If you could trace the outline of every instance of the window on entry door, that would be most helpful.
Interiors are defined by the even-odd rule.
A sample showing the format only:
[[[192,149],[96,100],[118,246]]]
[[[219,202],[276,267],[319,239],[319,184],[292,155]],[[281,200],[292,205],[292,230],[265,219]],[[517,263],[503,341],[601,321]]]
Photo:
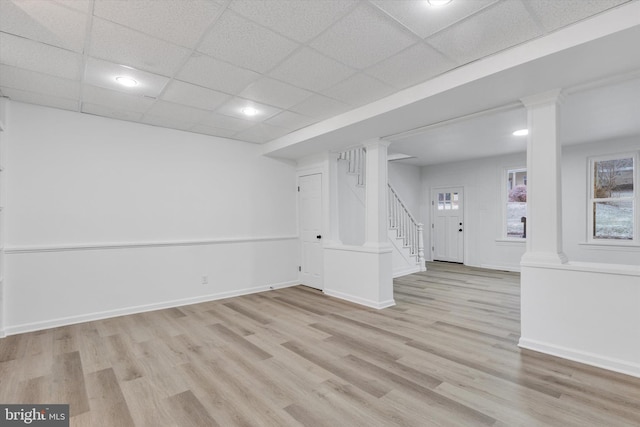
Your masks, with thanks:
[[[459,193],[455,192],[445,192],[443,193],[438,193],[438,203],[437,210],[459,210]]]

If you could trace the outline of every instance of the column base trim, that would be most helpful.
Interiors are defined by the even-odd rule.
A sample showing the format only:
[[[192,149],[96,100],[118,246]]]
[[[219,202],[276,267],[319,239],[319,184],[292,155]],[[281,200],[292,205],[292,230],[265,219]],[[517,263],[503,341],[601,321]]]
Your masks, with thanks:
[[[536,265],[545,264],[551,264],[555,265],[564,264],[568,263],[568,257],[562,252],[558,253],[554,252],[525,252],[521,259],[521,266],[525,266],[528,264]]]
[[[562,358],[608,370],[640,378],[640,364],[633,363],[623,360],[611,358],[592,353],[560,346],[554,344],[542,342],[521,337],[517,346],[521,348],[538,352]]]
[[[338,291],[328,289],[324,289],[324,293],[329,296],[341,299],[361,305],[377,309],[382,309],[390,307],[395,305],[395,300],[393,299],[379,302],[359,297]]]

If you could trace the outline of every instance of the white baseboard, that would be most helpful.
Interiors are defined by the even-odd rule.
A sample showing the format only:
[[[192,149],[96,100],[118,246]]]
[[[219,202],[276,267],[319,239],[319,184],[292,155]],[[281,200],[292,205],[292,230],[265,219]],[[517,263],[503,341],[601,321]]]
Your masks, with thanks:
[[[505,271],[514,272],[520,272],[521,270],[519,265],[515,266],[511,265],[502,265],[484,264],[480,264],[479,267],[482,268],[488,269]]]
[[[419,265],[415,265],[417,266],[401,269],[395,270],[393,272],[393,278],[396,278],[415,273],[420,272],[420,268]]]
[[[519,347],[551,355],[593,366],[604,369],[613,371],[640,378],[640,364],[629,361],[611,358],[596,354],[537,341],[524,338],[520,338],[518,345]]]
[[[329,296],[335,297],[341,299],[361,305],[377,309],[382,309],[396,305],[393,299],[385,301],[378,302],[355,296],[341,292],[328,289],[324,289],[324,293]]]
[[[6,327],[0,335],[1,338],[7,335],[13,335],[75,324],[121,316],[177,307],[222,299],[294,286],[300,284],[299,280],[294,280],[270,285],[266,285],[225,292],[150,304],[130,307],[61,318],[44,321]]]

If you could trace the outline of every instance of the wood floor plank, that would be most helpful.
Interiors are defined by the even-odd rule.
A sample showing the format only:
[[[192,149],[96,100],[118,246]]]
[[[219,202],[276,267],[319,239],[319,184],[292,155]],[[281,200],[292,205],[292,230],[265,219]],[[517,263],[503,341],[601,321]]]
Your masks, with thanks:
[[[95,426],[103,426],[116,425],[124,427],[135,426],[124,396],[121,390],[119,382],[113,369],[109,368],[86,375],[86,380],[87,389],[91,410],[91,424]]]
[[[70,403],[72,426],[278,426],[385,426],[604,427],[640,427],[640,379],[518,348],[520,334],[519,275],[445,263],[428,263],[428,270],[394,280],[395,306],[380,311],[326,296],[313,288],[295,287],[22,334],[0,339],[0,403]]]
[[[70,417],[89,411],[90,409],[85,382],[85,378],[79,351],[75,351],[70,353],[65,353],[54,356],[54,362],[52,366],[51,381],[52,396],[53,401],[48,403],[62,403],[69,404]]]
[[[339,377],[342,380],[352,384],[375,397],[382,397],[392,389],[368,375],[365,375],[361,372],[356,372],[324,358],[319,357],[310,349],[308,349],[294,342],[288,342],[281,345],[284,347]]]
[[[166,401],[166,397],[159,393],[152,381],[147,377],[142,377],[131,381],[123,382],[119,385],[134,423],[137,427],[152,427],[178,425],[177,423],[171,423],[172,418],[169,411]]]
[[[170,414],[177,424],[181,426],[204,426],[219,427],[220,425],[208,412],[202,404],[192,392],[189,390],[170,397],[167,400],[171,408]]]

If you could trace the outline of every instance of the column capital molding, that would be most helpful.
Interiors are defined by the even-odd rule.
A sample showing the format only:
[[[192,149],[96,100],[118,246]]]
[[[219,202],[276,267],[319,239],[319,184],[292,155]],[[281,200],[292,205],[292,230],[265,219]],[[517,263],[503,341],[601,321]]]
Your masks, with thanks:
[[[562,89],[559,88],[537,94],[521,98],[520,100],[527,109],[539,106],[556,104],[557,105],[561,105],[566,97]]]
[[[361,143],[366,148],[386,147],[387,148],[391,145],[391,141],[382,140],[381,138],[372,138],[374,139],[367,140]]]

